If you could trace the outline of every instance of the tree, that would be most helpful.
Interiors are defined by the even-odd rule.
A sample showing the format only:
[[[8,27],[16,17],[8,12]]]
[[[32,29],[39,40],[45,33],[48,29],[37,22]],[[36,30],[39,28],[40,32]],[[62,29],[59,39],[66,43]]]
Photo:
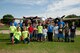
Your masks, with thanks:
[[[64,18],[80,18],[80,16],[78,16],[74,14],[70,15],[69,15]],[[75,20],[75,23],[78,27],[79,23],[79,20]],[[69,21],[70,25],[72,24],[72,21]]]
[[[3,16],[2,21],[4,24],[10,24],[8,23],[13,22],[13,18],[14,18],[11,14],[7,14]]]
[[[74,14],[70,15],[69,15],[64,18],[78,18],[78,16]]]

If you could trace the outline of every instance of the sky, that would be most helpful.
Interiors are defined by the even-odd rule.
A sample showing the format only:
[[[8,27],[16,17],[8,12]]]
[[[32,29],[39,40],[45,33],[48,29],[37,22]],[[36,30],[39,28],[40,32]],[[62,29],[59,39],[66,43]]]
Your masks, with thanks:
[[[64,15],[67,15],[65,16],[72,14],[80,15],[80,0],[0,0],[0,18],[4,17],[2,16],[6,14],[11,14],[16,18],[22,18],[23,16],[27,16],[25,17],[30,16],[35,16],[46,17],[44,18],[48,17],[57,18],[55,17],[60,17]]]

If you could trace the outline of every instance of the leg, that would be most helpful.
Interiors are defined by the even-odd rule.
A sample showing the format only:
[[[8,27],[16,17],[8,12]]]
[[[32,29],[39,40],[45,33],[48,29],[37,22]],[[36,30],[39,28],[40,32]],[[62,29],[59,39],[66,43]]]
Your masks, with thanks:
[[[10,33],[10,41],[12,41],[13,33]]]
[[[29,38],[26,38],[27,44],[30,42]]]
[[[65,33],[65,42],[67,42],[67,35]]]
[[[30,37],[30,41],[32,41],[32,38],[33,34],[31,32]]]
[[[50,32],[46,33],[48,34],[48,41],[50,41]]]
[[[26,37],[23,41],[24,45],[26,42]]]
[[[15,38],[14,39],[15,43],[18,44],[19,42],[19,40]]]

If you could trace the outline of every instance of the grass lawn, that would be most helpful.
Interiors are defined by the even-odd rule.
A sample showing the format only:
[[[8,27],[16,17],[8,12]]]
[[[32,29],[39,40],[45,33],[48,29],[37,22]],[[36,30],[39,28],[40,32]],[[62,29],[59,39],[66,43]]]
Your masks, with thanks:
[[[80,30],[80,27],[77,27],[77,30]]]
[[[11,45],[9,39],[9,35],[7,34],[0,34],[0,52],[3,53],[80,53],[80,36],[78,36],[75,38],[75,42],[73,43],[69,42],[71,43],[59,42],[30,42],[30,44],[23,44],[23,43]]]
[[[10,27],[6,25],[4,26],[0,26],[0,30],[8,30],[9,28]]]

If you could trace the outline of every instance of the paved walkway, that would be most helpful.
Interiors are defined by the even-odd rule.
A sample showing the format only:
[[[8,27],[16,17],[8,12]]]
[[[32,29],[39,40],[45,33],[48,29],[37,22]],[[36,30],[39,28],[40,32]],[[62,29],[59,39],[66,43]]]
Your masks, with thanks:
[[[5,34],[9,34],[11,32],[8,30],[1,30],[0,33]],[[76,35],[80,35],[80,31],[78,29],[76,32]]]

